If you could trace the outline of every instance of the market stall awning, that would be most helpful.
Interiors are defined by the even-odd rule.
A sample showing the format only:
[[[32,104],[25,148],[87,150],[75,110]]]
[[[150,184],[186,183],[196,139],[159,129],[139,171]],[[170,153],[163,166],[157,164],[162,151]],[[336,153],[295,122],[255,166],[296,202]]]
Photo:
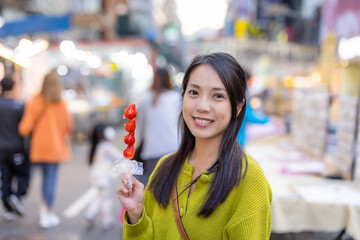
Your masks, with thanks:
[[[51,32],[61,31],[68,30],[71,25],[71,14],[65,14],[67,15],[56,16],[52,16],[36,15],[25,18],[21,20],[16,21],[8,22],[0,29],[0,39],[8,36],[16,36],[24,34],[31,34]]]

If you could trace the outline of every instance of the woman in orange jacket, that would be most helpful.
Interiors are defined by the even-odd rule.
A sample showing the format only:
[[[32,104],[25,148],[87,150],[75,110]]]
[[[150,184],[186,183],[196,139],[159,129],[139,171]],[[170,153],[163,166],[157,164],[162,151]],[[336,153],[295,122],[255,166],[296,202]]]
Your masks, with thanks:
[[[72,129],[73,125],[71,116],[67,109],[65,101],[61,97],[61,84],[58,75],[54,72],[50,72],[45,76],[42,87],[41,93],[29,101],[26,105],[24,115],[19,126],[20,135],[27,136],[31,134],[31,139],[30,158],[32,163],[39,164],[42,170],[43,175],[42,184],[42,193],[43,203],[40,209],[40,216],[39,225],[43,228],[48,228],[59,225],[60,221],[58,217],[52,211],[57,175],[58,164],[69,161],[71,157],[70,147],[68,141],[68,136]]]

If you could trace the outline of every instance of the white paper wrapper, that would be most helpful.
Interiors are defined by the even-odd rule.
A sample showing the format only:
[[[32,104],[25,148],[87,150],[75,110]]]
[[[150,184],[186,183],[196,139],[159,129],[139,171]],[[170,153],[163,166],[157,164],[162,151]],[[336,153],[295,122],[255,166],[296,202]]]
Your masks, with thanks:
[[[128,184],[130,185],[133,183],[131,179],[130,174],[135,175],[142,175],[143,173],[143,163],[139,162],[135,160],[130,160],[123,157],[120,158],[114,161],[115,167],[117,172],[119,173],[120,177],[122,177],[122,174],[126,174],[126,176],[128,180]]]

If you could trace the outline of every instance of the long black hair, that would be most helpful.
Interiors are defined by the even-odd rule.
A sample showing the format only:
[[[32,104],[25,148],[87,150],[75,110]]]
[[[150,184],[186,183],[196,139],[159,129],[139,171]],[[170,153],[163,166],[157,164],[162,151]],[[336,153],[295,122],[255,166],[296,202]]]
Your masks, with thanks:
[[[214,172],[214,178],[208,191],[206,200],[199,210],[198,215],[209,216],[216,208],[220,203],[224,201],[232,189],[239,184],[240,180],[244,177],[247,171],[247,160],[242,148],[237,140],[237,136],[243,121],[245,113],[246,105],[245,101],[246,83],[244,71],[237,61],[230,55],[226,53],[213,53],[208,55],[200,55],[195,57],[185,73],[182,85],[182,99],[183,99],[191,73],[197,67],[201,65],[207,65],[213,68],[217,72],[225,87],[231,103],[232,114],[231,119],[222,139],[219,151],[219,157],[215,164],[209,169],[209,173]],[[159,205],[165,208],[168,205],[173,186],[186,159],[194,147],[195,143],[195,138],[191,133],[185,122],[182,113],[180,115],[180,126],[182,134],[182,138],[179,150],[163,161],[154,174],[153,178],[147,189],[153,189],[154,196]],[[237,105],[243,103],[241,111],[238,115]],[[245,166],[243,166],[243,157],[245,157]]]
[[[106,126],[105,124],[101,123],[97,123],[93,128],[90,138],[91,144],[90,152],[88,162],[90,166],[92,164],[94,160],[94,156],[96,151],[97,146],[100,142],[100,141],[105,139],[104,133]]]

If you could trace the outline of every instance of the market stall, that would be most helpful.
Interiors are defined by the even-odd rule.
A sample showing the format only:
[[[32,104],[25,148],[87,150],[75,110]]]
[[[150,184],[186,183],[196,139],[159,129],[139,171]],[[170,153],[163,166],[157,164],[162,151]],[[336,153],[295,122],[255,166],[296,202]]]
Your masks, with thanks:
[[[298,233],[307,231],[318,232],[327,232],[331,233],[344,231],[354,239],[360,239],[360,196],[360,187],[351,181],[345,180],[337,180],[325,178],[320,174],[324,169],[323,162],[316,161],[308,156],[291,144],[291,136],[287,135],[276,135],[278,136],[259,139],[250,141],[246,148],[248,153],[259,162],[271,186],[273,194],[272,211],[272,233]]]

